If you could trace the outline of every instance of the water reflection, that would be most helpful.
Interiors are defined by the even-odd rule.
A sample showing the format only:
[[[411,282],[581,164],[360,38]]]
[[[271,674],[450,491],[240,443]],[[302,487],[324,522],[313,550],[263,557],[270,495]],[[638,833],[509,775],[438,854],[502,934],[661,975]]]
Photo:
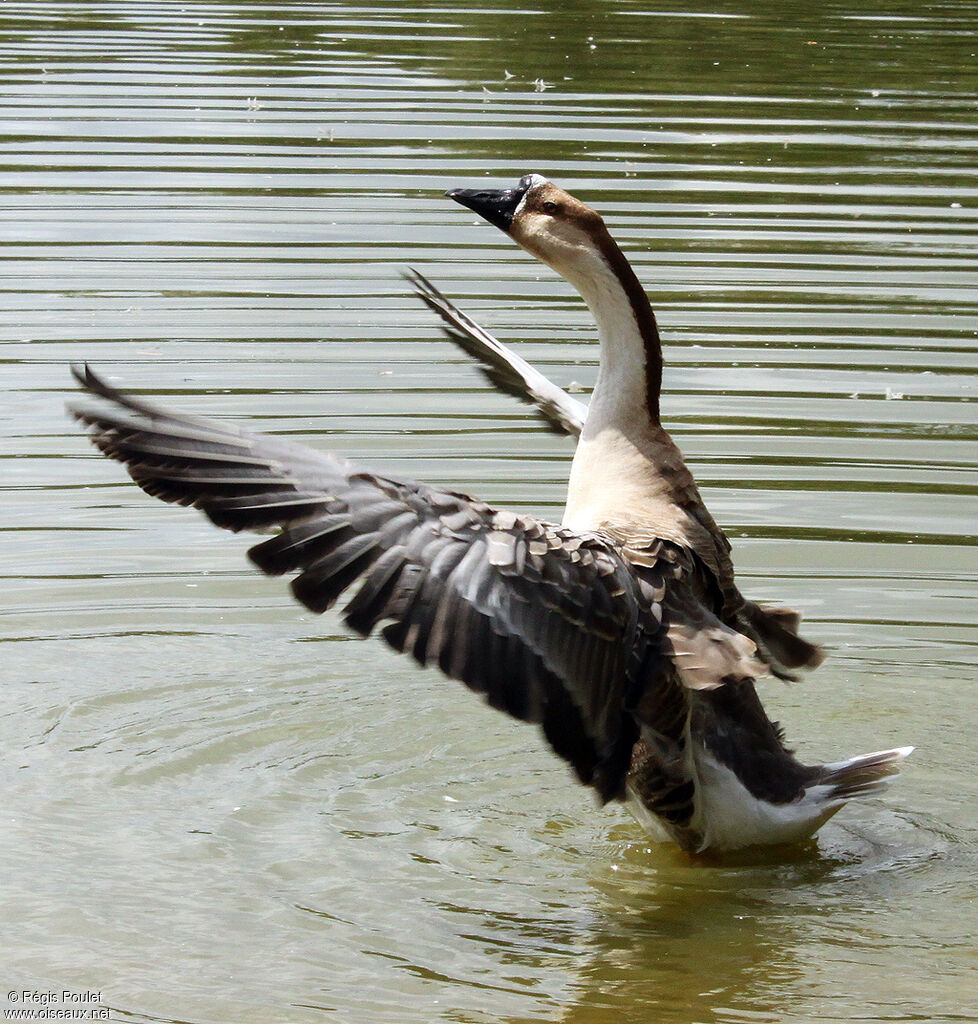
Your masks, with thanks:
[[[640,842],[623,842],[619,856],[592,884],[601,896],[589,934],[583,965],[576,971],[573,1006],[560,1019],[590,1023],[649,1020],[651,1014],[656,1021],[781,1021],[790,1013],[799,988],[810,988],[818,967],[811,957],[820,957],[830,977],[840,962],[860,962],[864,953],[878,954],[882,949],[901,955],[906,936],[874,930],[880,927],[879,905],[912,889],[935,886],[937,875],[945,870],[948,844],[925,828],[912,832],[893,819],[874,822],[869,837],[847,828],[830,829],[829,838],[790,852],[749,852],[712,867],[704,863],[695,864],[668,848],[651,848]],[[873,997],[882,999],[887,983],[882,979]],[[864,916],[864,925],[853,928],[851,915]],[[838,915],[845,907],[846,924],[840,925]],[[875,837],[890,832],[890,843]],[[827,1014],[831,988],[824,995]],[[815,1017],[815,1003],[805,1012]]]

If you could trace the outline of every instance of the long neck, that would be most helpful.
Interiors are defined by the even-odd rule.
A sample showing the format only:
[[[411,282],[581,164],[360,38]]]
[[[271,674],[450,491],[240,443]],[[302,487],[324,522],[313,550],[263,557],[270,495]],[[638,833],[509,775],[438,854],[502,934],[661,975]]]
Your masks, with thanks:
[[[662,359],[661,344],[653,311],[644,290],[627,260],[611,237],[605,233],[599,242],[603,265],[602,272],[574,277],[572,281],[589,307],[597,323],[601,345],[601,366],[588,417],[593,427],[620,418],[646,417],[651,427],[658,427],[660,420],[659,400],[662,380]]]
[[[659,401],[662,373],[662,356],[657,328],[650,304],[635,275],[611,238],[604,233],[599,248],[602,259],[576,265],[576,273],[565,274],[584,298],[597,322],[601,345],[601,366],[572,466],[563,521],[566,526],[579,530],[603,529],[610,523],[621,525],[653,524],[658,536],[679,542],[688,540],[684,515],[679,511],[683,493],[693,484],[679,452],[660,426]]]

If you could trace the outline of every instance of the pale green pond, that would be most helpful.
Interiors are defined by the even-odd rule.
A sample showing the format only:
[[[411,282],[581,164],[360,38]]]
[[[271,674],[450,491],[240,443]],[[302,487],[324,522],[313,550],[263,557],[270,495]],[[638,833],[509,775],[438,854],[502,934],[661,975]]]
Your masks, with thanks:
[[[434,1024],[438,1022],[724,1024],[974,1021],[978,1016],[978,785],[974,768],[978,622],[978,3],[564,2],[323,2],[0,2],[0,489],[0,665],[0,995],[37,991],[97,992],[104,1019],[142,1024]],[[919,748],[889,794],[840,814],[796,857],[703,864],[649,844],[624,809],[597,807],[531,729],[504,719],[460,687],[293,605],[282,582],[257,577],[243,557],[249,539],[220,534],[194,513],[153,503],[93,451],[64,413],[70,362],[87,360],[114,380],[182,407],[334,448],[388,472],[449,484],[507,506],[559,517],[572,446],[485,384],[399,277],[413,265],[561,384],[592,385],[598,356],[587,311],[567,285],[442,193],[449,186],[510,183],[530,170],[548,175],[601,210],[647,286],[666,341],[665,417],[733,542],[743,590],[796,605],[832,657],[802,684],[763,683],[763,694],[806,759],[822,761],[902,743]]]

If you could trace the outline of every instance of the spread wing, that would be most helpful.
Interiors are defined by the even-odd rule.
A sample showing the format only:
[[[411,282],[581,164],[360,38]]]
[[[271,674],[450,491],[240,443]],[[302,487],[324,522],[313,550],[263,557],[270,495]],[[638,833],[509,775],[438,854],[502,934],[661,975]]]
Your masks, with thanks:
[[[673,676],[662,602],[668,582],[680,573],[674,557],[649,557],[640,568],[630,564],[614,541],[597,535],[582,535],[530,517],[497,510],[463,495],[365,472],[343,459],[278,438],[242,431],[208,420],[174,414],[117,392],[88,369],[73,371],[83,388],[101,401],[72,406],[73,415],[91,428],[90,438],[103,454],[123,463],[136,483],[152,497],[201,509],[216,525],[233,531],[277,527],[280,531],[249,550],[253,562],[268,575],[295,573],[291,590],[314,613],[326,610],[358,580],[362,583],[343,611],[348,625],[365,636],[379,625],[386,642],[425,665],[434,664],[516,718],[539,723],[549,743],[604,800],[620,796],[639,727],[633,712],[652,682]]]
[[[481,371],[494,386],[526,403],[533,405],[554,432],[576,437],[581,434],[588,407],[557,386],[525,360],[489,333],[459,309],[419,272],[412,270],[404,276],[414,287],[416,295],[441,318],[446,336],[477,361]]]

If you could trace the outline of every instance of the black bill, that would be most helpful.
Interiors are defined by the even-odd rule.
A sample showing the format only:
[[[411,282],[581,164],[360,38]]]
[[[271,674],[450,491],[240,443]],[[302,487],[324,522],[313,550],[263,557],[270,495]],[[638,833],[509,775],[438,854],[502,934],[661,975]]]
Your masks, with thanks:
[[[508,233],[511,227],[513,218],[520,203],[527,192],[537,181],[538,175],[524,175],[516,188],[499,190],[483,189],[453,189],[446,192],[446,196],[475,212],[489,222]]]

